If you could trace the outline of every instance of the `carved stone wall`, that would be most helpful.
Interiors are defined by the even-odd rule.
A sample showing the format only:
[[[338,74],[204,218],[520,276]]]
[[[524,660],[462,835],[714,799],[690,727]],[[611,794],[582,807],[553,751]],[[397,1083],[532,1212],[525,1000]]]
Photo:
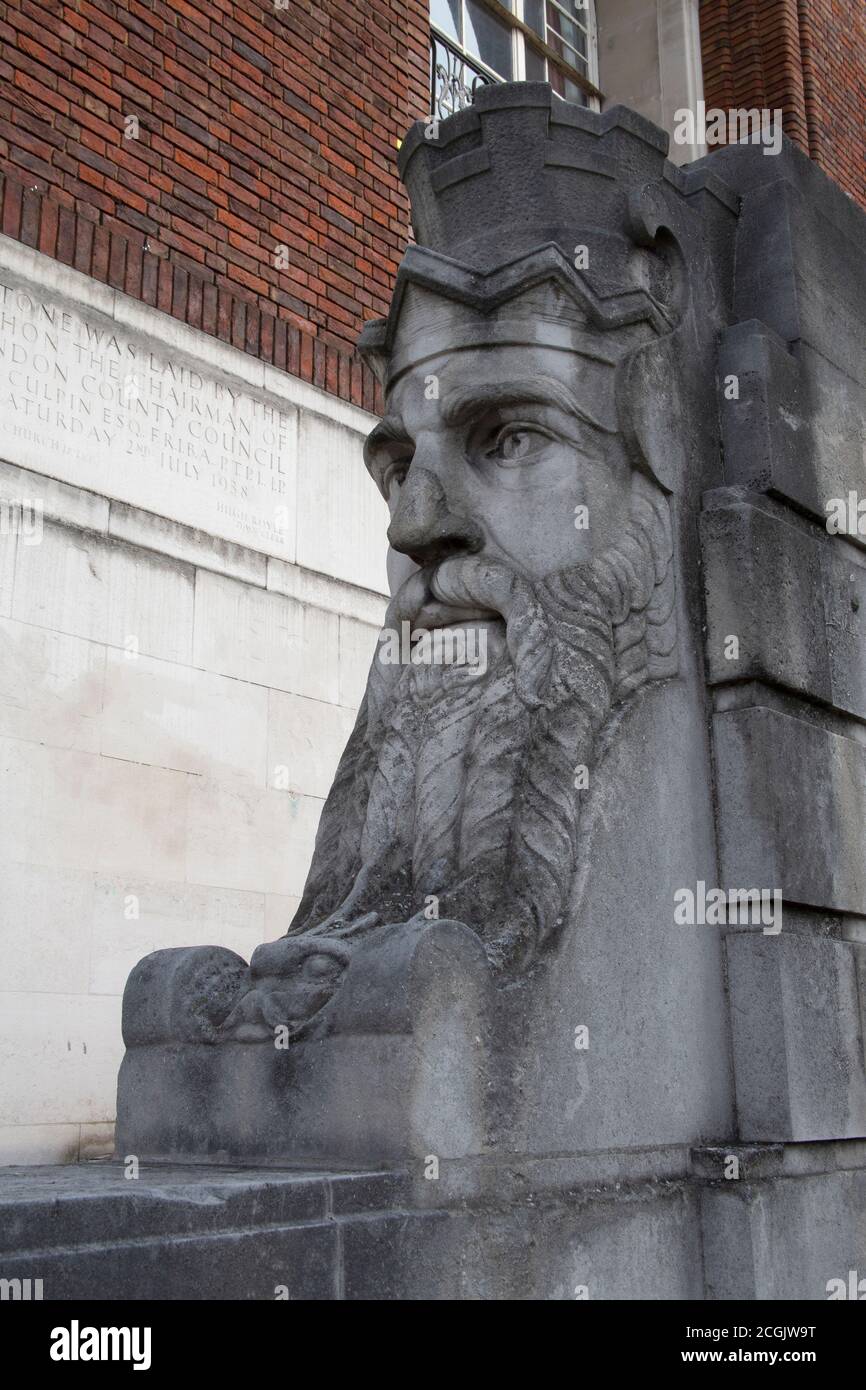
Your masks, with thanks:
[[[246,955],[285,928],[300,900],[320,810],[360,700],[385,603],[384,504],[364,483],[361,444],[373,418],[7,238],[0,238],[0,796],[4,890],[0,926],[4,955],[0,1157],[5,1163],[65,1161],[112,1152],[123,985],[136,960],[156,948],[216,939]]]

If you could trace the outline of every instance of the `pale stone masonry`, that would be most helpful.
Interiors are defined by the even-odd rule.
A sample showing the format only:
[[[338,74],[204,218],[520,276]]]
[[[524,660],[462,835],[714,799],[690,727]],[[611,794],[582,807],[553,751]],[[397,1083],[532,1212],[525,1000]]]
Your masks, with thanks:
[[[287,929],[304,882],[322,803],[356,714],[383,611],[385,507],[364,473],[360,445],[373,420],[363,412],[3,237],[0,241],[0,515],[0,785],[3,979],[0,988],[0,1162],[47,1162],[112,1151],[117,1067],[121,1060],[120,996],[132,965],[151,950],[191,941],[228,943],[244,955]],[[192,381],[202,401],[242,402],[235,435],[259,448],[265,482],[221,510],[208,479],[218,477],[217,459],[232,452],[225,412],[217,424],[190,409]],[[134,419],[166,425],[173,452],[163,454],[159,437],[135,454]],[[14,519],[21,504],[41,506],[41,537],[19,534]],[[159,467],[184,447],[187,475]],[[194,435],[217,429],[216,447]],[[166,421],[169,390],[181,398]],[[280,420],[273,447],[263,432]],[[281,491],[269,490],[276,468]]]

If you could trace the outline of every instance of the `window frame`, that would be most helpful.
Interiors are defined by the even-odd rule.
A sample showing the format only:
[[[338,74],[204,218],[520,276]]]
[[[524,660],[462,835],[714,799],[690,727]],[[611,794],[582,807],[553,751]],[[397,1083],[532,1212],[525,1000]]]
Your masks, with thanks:
[[[514,0],[514,12],[498,0],[475,0],[511,29],[513,79],[505,78],[477,56],[465,48],[462,43],[442,31],[429,19],[431,32],[442,46],[463,59],[473,69],[486,75],[491,82],[497,83],[510,80],[526,80],[525,50],[527,44],[541,57],[547,60],[548,67],[552,65],[585,93],[590,109],[599,110],[604,96],[597,85],[598,68],[597,57],[597,29],[595,9],[595,0],[587,0],[586,16],[587,52],[587,71],[585,75],[563,58],[534,30],[524,21],[524,0]],[[558,6],[570,18],[560,2]],[[546,28],[546,2],[544,8]]]

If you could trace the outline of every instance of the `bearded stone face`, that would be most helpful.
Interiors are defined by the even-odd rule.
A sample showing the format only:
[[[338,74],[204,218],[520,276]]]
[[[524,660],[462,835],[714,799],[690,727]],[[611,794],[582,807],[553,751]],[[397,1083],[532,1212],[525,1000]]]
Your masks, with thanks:
[[[374,659],[364,704],[324,811],[311,872],[291,933],[344,940],[424,912],[463,921],[481,935],[493,960],[504,968],[527,962],[560,927],[577,863],[580,801],[587,788],[599,736],[613,709],[642,685],[675,670],[671,541],[667,498],[653,481],[630,466],[620,434],[612,425],[614,370],[552,348],[502,345],[429,357],[402,373],[389,392],[387,413],[367,441],[366,464],[390,506],[392,600],[383,631],[390,634],[407,625],[416,642],[421,633],[481,629],[486,641],[487,662],[479,666]]]
[[[476,554],[508,565],[517,573],[533,581],[587,560],[609,545],[628,517],[630,470],[618,435],[601,424],[588,388],[590,364],[575,355],[547,348],[497,347],[442,355],[425,361],[402,374],[390,392],[386,417],[371,434],[366,449],[368,468],[390,507],[393,588],[417,566],[425,566],[452,555]],[[608,393],[613,390],[613,372],[609,367],[602,382]],[[600,384],[596,370],[590,383],[596,395]]]

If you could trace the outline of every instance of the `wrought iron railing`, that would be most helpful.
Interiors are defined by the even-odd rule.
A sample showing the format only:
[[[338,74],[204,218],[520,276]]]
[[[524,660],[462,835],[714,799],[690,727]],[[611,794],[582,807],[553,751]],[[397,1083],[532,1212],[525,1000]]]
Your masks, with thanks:
[[[498,79],[477,65],[458,49],[449,43],[437,33],[431,31],[431,113],[434,118],[443,119],[471,104],[478,86],[494,83]]]

